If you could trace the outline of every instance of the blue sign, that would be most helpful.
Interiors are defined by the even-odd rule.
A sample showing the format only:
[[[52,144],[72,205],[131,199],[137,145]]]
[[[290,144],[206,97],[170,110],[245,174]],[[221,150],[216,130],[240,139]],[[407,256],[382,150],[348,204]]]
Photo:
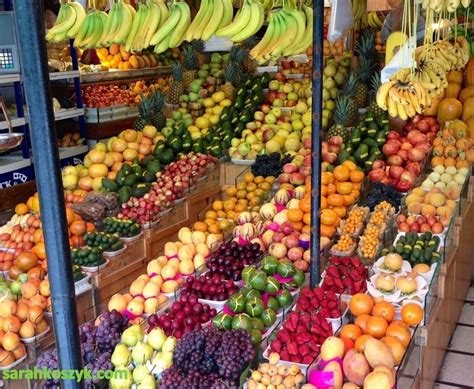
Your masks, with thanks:
[[[26,167],[13,171],[2,174],[0,174],[0,189],[2,189],[10,187],[30,181],[35,179],[35,175],[33,166],[31,165]]]

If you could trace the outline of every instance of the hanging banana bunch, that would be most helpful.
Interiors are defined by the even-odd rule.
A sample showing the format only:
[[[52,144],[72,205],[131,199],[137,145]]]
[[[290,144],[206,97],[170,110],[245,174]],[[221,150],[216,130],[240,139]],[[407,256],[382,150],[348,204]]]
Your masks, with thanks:
[[[313,9],[303,4],[302,10],[282,8],[276,12],[268,14],[268,27],[262,39],[250,52],[251,57],[256,60],[259,64],[263,64],[271,60],[276,60],[280,57],[303,53],[312,44],[313,28]]]
[[[232,22],[233,14],[233,9],[232,0],[202,0],[198,12],[187,30],[185,34],[185,40],[189,42],[200,39],[205,41],[215,34],[217,30],[226,27]]]
[[[67,3],[61,3],[58,16],[53,27],[49,29],[46,35],[46,41],[59,42],[76,37],[86,17],[86,12],[82,5],[76,1],[72,1]]]
[[[252,36],[262,27],[264,20],[264,14],[265,10],[262,4],[255,0],[243,0],[242,6],[237,13],[233,21],[229,24],[218,29],[215,33],[216,36],[223,37],[227,37],[234,42],[241,42]]]

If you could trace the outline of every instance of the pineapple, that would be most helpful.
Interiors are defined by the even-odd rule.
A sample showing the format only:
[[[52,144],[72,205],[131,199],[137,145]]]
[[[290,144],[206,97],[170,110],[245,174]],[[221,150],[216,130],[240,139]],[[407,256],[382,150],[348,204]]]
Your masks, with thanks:
[[[231,63],[226,67],[224,75],[225,79],[225,84],[220,87],[220,90],[224,92],[226,98],[229,99],[233,100],[234,99],[235,89],[235,63]]]
[[[198,67],[199,67],[206,63],[206,57],[204,53],[203,54],[204,48],[204,41],[200,39],[198,40],[194,40],[190,42],[196,53],[198,63]]]
[[[368,112],[372,112],[376,115],[374,116],[379,116],[384,115],[385,111],[381,108],[380,108],[376,102],[375,98],[378,90],[381,85],[381,81],[380,76],[377,72],[372,76],[371,81],[370,99],[371,101],[368,108]]]
[[[139,115],[134,124],[134,129],[137,131],[142,131],[145,126],[152,124],[152,115],[153,101],[152,97],[146,96],[141,95],[141,99],[138,108]]]
[[[358,83],[358,77],[351,71],[347,80],[343,87],[342,94],[348,98],[347,109],[347,125],[352,125],[356,121],[358,114],[358,107],[355,101],[354,96],[355,98],[356,87]]]
[[[169,104],[178,105],[181,95],[183,95],[185,91],[183,80],[182,66],[178,63],[174,63],[172,67],[172,74],[173,82],[170,87],[167,94],[166,98],[166,102]]]
[[[234,63],[234,79],[235,85],[240,85],[244,80],[244,72],[242,64],[245,56],[245,51],[241,47],[237,46],[233,46],[229,53],[229,63]]]
[[[152,95],[153,101],[153,110],[151,118],[151,122],[153,126],[154,126],[158,129],[162,129],[165,125],[166,119],[162,112],[163,107],[164,103],[164,96],[159,90]]]
[[[354,98],[355,102],[358,107],[367,107],[368,103],[369,85],[375,66],[371,59],[366,57],[359,57],[359,75],[357,84],[355,90],[354,94]]]
[[[358,107],[366,107],[368,103],[369,84],[372,76],[378,68],[374,61],[375,55],[374,47],[375,41],[374,33],[372,29],[362,31],[360,39],[356,46],[355,51],[357,52],[359,61],[359,73],[358,82],[354,94],[354,98]]]
[[[336,97],[335,101],[334,118],[334,124],[329,130],[327,136],[328,140],[332,136],[341,136],[344,140],[344,144],[348,141],[351,133],[352,127],[350,127],[354,122],[350,120],[349,113],[353,107],[350,106],[355,106],[354,102],[350,97],[341,94]]]
[[[251,37],[244,41],[242,47],[243,45],[245,55],[244,58],[242,65],[244,70],[248,73],[254,74],[258,66],[258,64],[254,59],[250,57],[250,51],[255,45],[255,39],[252,35]]]
[[[183,81],[185,89],[188,90],[192,82],[196,77],[198,69],[198,60],[196,52],[192,44],[183,47],[184,63],[184,70],[182,74],[183,76]]]

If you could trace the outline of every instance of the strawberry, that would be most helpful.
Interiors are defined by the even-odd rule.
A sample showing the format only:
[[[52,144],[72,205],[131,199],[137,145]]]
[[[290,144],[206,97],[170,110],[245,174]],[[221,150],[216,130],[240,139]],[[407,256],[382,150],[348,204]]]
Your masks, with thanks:
[[[320,303],[322,307],[327,307],[328,304],[328,300],[327,299],[323,299]]]
[[[336,300],[338,299],[335,293],[333,292],[335,291],[327,291],[326,294],[327,298],[331,300]]]
[[[319,353],[319,349],[317,350],[311,351],[310,354],[311,358],[313,358],[313,359],[317,357]]]
[[[329,309],[332,310],[337,308],[338,306],[338,301],[334,300],[330,300],[328,306]]]
[[[330,312],[329,317],[332,318],[336,318],[340,317],[340,313],[339,309],[334,309]]]
[[[299,354],[303,356],[308,355],[310,351],[309,347],[306,345],[301,345],[299,348]]]
[[[291,323],[292,327],[295,328],[297,327],[300,319],[300,315],[298,312],[292,311],[288,316],[287,320]]]
[[[313,334],[319,335],[323,333],[323,332],[320,326],[316,324],[313,324],[310,329],[310,332]]]
[[[291,360],[290,359],[290,358],[289,354],[287,350],[284,350],[280,352],[280,359],[287,361]]]
[[[300,295],[308,298],[311,298],[313,295],[313,293],[309,287],[304,287],[301,291]]]
[[[304,311],[308,309],[310,306],[310,301],[308,297],[304,296],[300,296],[298,300],[298,301],[297,305],[299,309]]]
[[[296,328],[296,333],[298,333],[299,334],[307,331],[306,327],[302,326],[303,325],[298,325]]]
[[[319,287],[315,289],[313,293],[315,298],[319,299],[317,300],[322,300],[324,297],[324,289]]]
[[[282,343],[277,339],[276,339],[272,341],[270,347],[272,351],[280,353],[279,352],[281,351]]]
[[[337,266],[341,264],[341,258],[339,257],[333,257],[331,258],[330,258],[329,262]]]
[[[284,328],[278,331],[277,338],[279,340],[283,343],[285,343],[289,342],[291,338],[288,331]]]
[[[361,291],[365,291],[366,289],[366,281],[364,280],[361,280],[354,282],[354,288],[353,292],[354,294]]]
[[[298,347],[296,343],[294,342],[289,342],[287,345],[287,349],[289,354],[292,355],[297,355],[298,353]]]
[[[342,266],[347,267],[349,266],[350,262],[350,257],[343,257],[341,260],[341,262]]]
[[[324,279],[324,281],[326,284],[326,285],[330,286],[334,285],[334,281],[332,277],[328,276],[327,275]]]
[[[316,356],[306,355],[305,355],[302,360],[302,363],[307,365],[311,364],[315,357]]]
[[[297,334],[295,337],[294,337],[297,344],[300,345],[304,344],[306,341],[306,340],[302,333]]]
[[[290,361],[294,363],[301,363],[301,358],[299,356],[295,355],[294,356],[290,356]]]
[[[315,352],[319,352],[320,347],[319,346],[317,342],[313,341],[308,343],[308,347],[310,348],[310,353]]]
[[[349,272],[348,269],[349,268],[342,267],[340,268],[340,272],[342,276],[342,277],[341,276],[337,278],[341,278],[342,278],[347,277]]]
[[[363,266],[363,265],[359,258],[354,256],[355,257],[351,257],[350,260],[351,263],[354,268],[359,268],[357,267]]]
[[[326,320],[322,320],[320,324],[323,329],[324,330],[328,332],[328,331],[332,333],[332,329],[331,324]]]
[[[309,314],[303,314],[305,315],[301,315],[300,320],[301,325],[308,329],[310,326],[311,322],[311,318]]]
[[[360,280],[361,276],[361,275],[357,270],[353,269],[349,274],[350,278],[355,281],[356,281]]]
[[[311,302],[311,306],[314,308],[319,308],[320,304],[320,301],[317,299],[312,299]]]
[[[327,275],[329,275],[335,278],[339,278],[340,277],[339,272],[337,267],[333,265],[331,265],[327,267],[326,270]]]

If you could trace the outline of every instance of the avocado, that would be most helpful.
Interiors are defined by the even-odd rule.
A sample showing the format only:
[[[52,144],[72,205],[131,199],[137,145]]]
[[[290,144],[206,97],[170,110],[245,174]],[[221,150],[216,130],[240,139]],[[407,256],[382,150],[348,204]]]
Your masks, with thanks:
[[[119,199],[121,203],[124,203],[128,201],[132,195],[132,192],[131,187],[127,186],[124,186],[120,188],[118,192],[119,196]]]
[[[174,153],[172,149],[166,148],[162,150],[157,157],[162,165],[167,165],[174,161]]]
[[[146,166],[147,170],[153,174],[155,175],[157,172],[161,171],[161,166],[159,160],[158,160],[154,158],[148,162]]]
[[[109,192],[117,192],[119,188],[118,184],[105,176],[102,180],[102,186]]]
[[[132,186],[138,182],[138,177],[134,174],[130,174],[124,179],[123,184],[125,186]]]
[[[143,197],[150,189],[150,183],[138,183],[140,184],[135,184],[132,189],[132,195],[135,197]]]

